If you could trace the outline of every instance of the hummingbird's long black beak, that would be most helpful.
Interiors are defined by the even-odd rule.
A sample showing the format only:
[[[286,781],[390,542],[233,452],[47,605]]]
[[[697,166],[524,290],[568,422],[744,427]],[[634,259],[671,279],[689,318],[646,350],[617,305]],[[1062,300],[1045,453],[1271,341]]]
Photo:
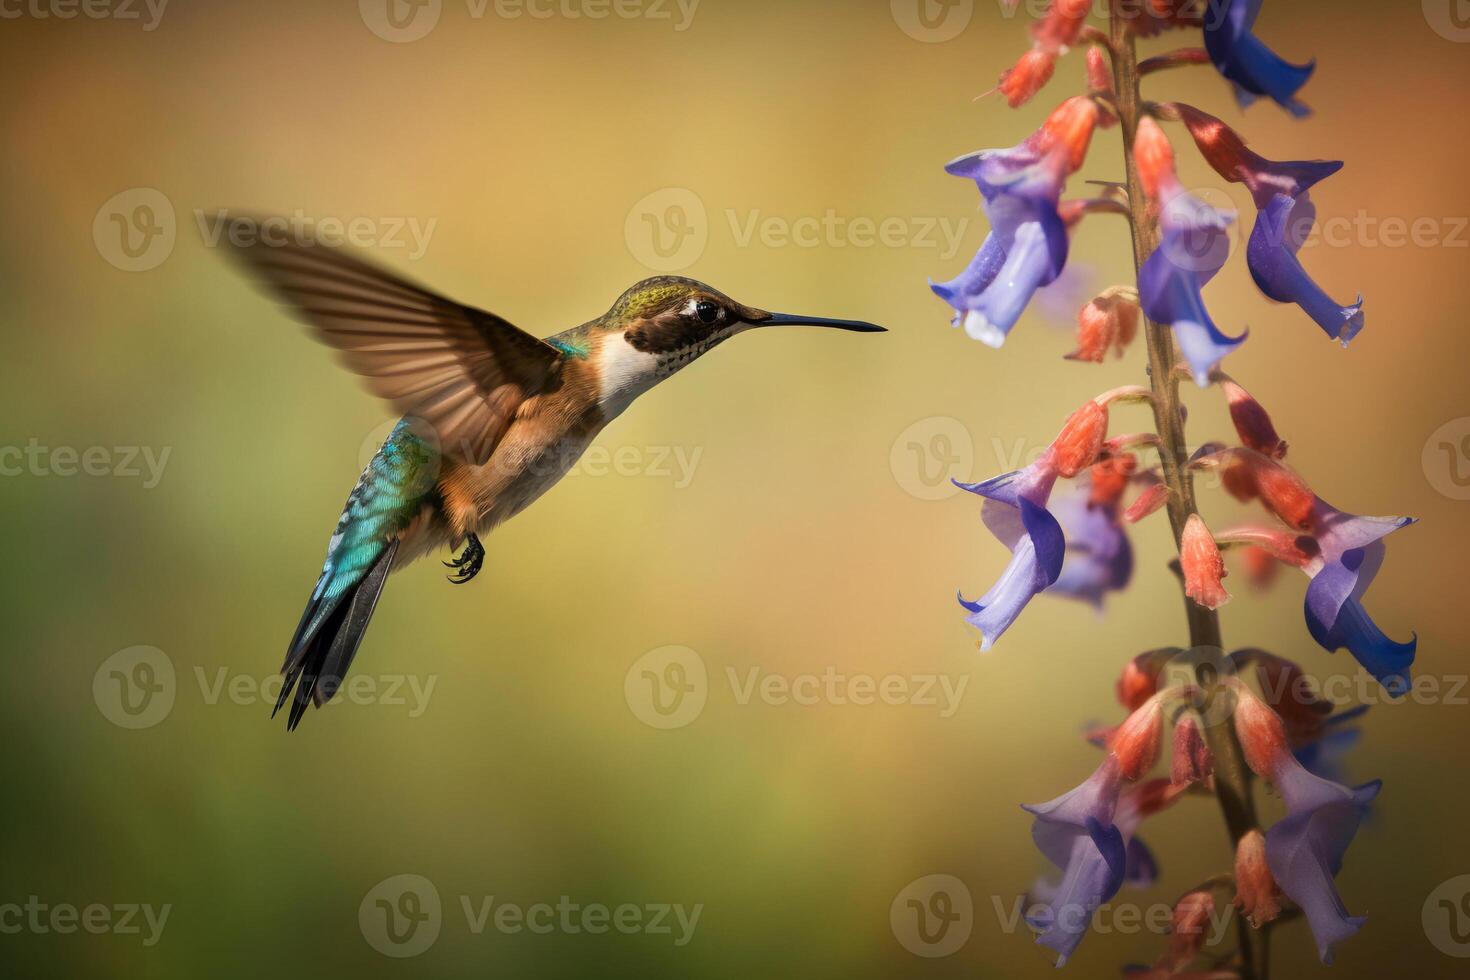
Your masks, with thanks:
[[[886,332],[886,328],[864,321],[807,316],[779,313],[770,313],[767,318],[756,321],[756,326],[810,326],[827,327],[857,332]]]

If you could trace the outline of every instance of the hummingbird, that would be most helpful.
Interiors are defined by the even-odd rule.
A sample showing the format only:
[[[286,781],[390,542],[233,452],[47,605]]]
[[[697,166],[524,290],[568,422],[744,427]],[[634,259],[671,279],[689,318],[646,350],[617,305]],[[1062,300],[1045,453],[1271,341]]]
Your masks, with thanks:
[[[299,235],[286,240],[242,233],[222,236],[232,253],[265,291],[275,296],[401,417],[354,485],[328,543],[324,564],[287,650],[282,670],[284,681],[272,717],[290,700],[286,729],[295,730],[310,703],[320,707],[335,695],[364,636],[389,574],[442,547],[450,550],[451,583],[466,584],[481,570],[487,554],[480,537],[526,508],[565,475],[600,431],[641,395],[738,333],[769,327],[809,326],[882,333],[885,328],[863,321],[776,313],[743,304],[699,281],[669,274],[645,279],[626,289],[601,316],[542,339],[494,314],[447,298],[353,254]]]

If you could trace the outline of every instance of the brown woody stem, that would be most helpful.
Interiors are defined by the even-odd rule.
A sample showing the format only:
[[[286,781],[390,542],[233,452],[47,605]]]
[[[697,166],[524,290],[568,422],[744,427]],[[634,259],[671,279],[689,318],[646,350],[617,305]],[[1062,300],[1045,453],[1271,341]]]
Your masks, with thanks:
[[[1178,393],[1177,358],[1170,326],[1144,318],[1148,365],[1163,481],[1170,490],[1167,506],[1177,548],[1188,518],[1196,512],[1192,477],[1185,465],[1188,455]],[[1139,89],[1140,67],[1127,11],[1118,9],[1123,0],[1115,0],[1109,25],[1116,103],[1123,140],[1135,273],[1158,246],[1158,230],[1143,189],[1133,147],[1142,108]],[[1227,711],[1204,712],[1204,735],[1215,760],[1216,794],[1230,835],[1232,868],[1235,843],[1257,825],[1249,775]],[[1192,648],[1223,651],[1218,615],[1185,597],[1184,601]],[[1267,965],[1253,954],[1253,937],[1243,918],[1239,922],[1241,980],[1265,980]],[[1196,680],[1208,703],[1226,695],[1208,657],[1196,670]],[[1173,63],[1192,63],[1197,56],[1180,53],[1165,58]]]

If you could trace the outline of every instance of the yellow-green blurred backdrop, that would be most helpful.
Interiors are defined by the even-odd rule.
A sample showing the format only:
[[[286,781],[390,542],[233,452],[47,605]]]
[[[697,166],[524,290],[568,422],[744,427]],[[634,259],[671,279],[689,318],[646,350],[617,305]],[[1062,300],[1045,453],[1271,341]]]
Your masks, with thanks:
[[[1076,54],[1032,105],[1015,112],[983,94],[1026,43],[1024,16],[995,1],[931,7],[925,28],[913,3],[726,0],[405,5],[271,2],[80,8],[29,0],[0,19],[0,282],[4,283],[3,445],[35,450],[1,482],[5,681],[0,903],[170,908],[162,933],[23,928],[0,937],[13,976],[890,976],[1047,977],[1050,960],[996,915],[1043,870],[1019,805],[1060,794],[1096,764],[1081,727],[1116,718],[1111,682],[1132,653],[1185,639],[1162,519],[1138,529],[1135,584],[1099,617],[1083,605],[1040,599],[993,651],[980,655],[952,596],[986,589],[1009,557],[980,524],[975,499],[945,493],[940,476],[985,477],[1038,449],[1085,397],[1144,377],[1141,349],[1102,367],[1065,362],[1071,328],[1030,311],[999,353],[963,338],[924,282],[954,275],[986,233],[974,188],[940,170],[957,153],[1018,142],[1081,80]],[[1347,241],[1306,250],[1303,261],[1335,297],[1366,296],[1367,330],[1343,352],[1297,311],[1262,299],[1237,255],[1206,295],[1218,323],[1253,335],[1228,367],[1270,407],[1302,474],[1342,509],[1424,519],[1396,536],[1368,606],[1392,636],[1420,635],[1418,673],[1445,681],[1440,696],[1373,708],[1348,770],[1386,787],[1338,882],[1368,927],[1339,950],[1336,977],[1451,976],[1464,965],[1430,940],[1422,913],[1433,890],[1470,868],[1463,823],[1470,692],[1447,693],[1466,672],[1462,596],[1470,517],[1462,439],[1470,423],[1464,96],[1470,55],[1443,3],[1275,2],[1257,30],[1286,57],[1320,59],[1304,122],[1263,103],[1243,113],[1208,67],[1147,80],[1146,92],[1215,110],[1272,158],[1344,157],[1348,166],[1314,193],[1322,219],[1353,223]],[[597,315],[631,281],[673,267],[758,306],[882,321],[887,337],[798,331],[741,337],[639,402],[599,438],[600,456],[487,541],[490,562],[472,586],[451,588],[431,560],[393,578],[355,668],[375,689],[310,716],[294,735],[269,718],[270,685],[344,497],[389,420],[388,411],[209,249],[195,213],[225,207],[351,221],[387,265],[544,335]],[[491,905],[702,906],[693,936],[476,929],[471,915]],[[1300,658],[1316,678],[1357,676],[1350,658],[1317,650],[1301,624],[1299,575],[1255,595],[1236,573],[1226,639]],[[1165,869],[1162,883],[1128,903],[1163,903],[1226,865],[1225,830],[1209,801],[1188,801],[1144,828]],[[936,873],[962,881],[975,910],[965,943],[941,959],[911,954],[889,916],[912,882]],[[705,668],[702,711],[661,729],[637,692],[674,645]],[[440,902],[437,938],[407,958],[380,953],[388,878]],[[1073,265],[1096,287],[1132,273],[1122,224],[1090,217],[1074,236]],[[1086,939],[1070,971],[1091,978],[1158,956],[1164,937],[1121,928]],[[905,686],[896,703],[847,704],[821,686],[811,704],[744,686],[834,675]],[[1324,976],[1300,924],[1276,934],[1279,977]],[[1186,182],[1247,209],[1171,128]],[[1229,434],[1217,396],[1189,391],[1192,440]],[[1116,130],[1099,134],[1080,181],[1120,176]],[[117,700],[142,663],[161,701],[134,715]],[[926,676],[959,691],[956,705],[913,703]],[[57,447],[92,453],[94,475],[71,474]],[[1428,220],[1417,244],[1384,222]],[[127,254],[114,215],[141,222]],[[1225,521],[1235,509],[1214,494],[1205,515]]]

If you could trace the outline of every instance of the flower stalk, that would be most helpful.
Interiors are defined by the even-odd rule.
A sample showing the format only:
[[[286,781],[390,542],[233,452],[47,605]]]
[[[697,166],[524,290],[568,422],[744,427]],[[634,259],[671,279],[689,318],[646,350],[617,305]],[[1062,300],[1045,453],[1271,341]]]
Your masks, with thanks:
[[[1178,387],[1177,357],[1171,328],[1144,316],[1143,323],[1161,474],[1168,491],[1166,506],[1178,549],[1190,517],[1197,514],[1192,477],[1185,465],[1188,458]],[[1115,4],[1109,22],[1109,46],[1113,57],[1114,97],[1122,135],[1135,275],[1158,246],[1158,228],[1147,210],[1148,197],[1143,187],[1133,145],[1142,111],[1139,84],[1140,72],[1134,36],[1128,29],[1128,16]],[[1258,830],[1249,774],[1226,711],[1206,711],[1203,735],[1215,762],[1215,788],[1233,848],[1250,832]],[[1224,648],[1217,613],[1184,597],[1191,647],[1219,651]],[[1252,935],[1242,921],[1239,933],[1242,980],[1265,980],[1267,965],[1252,956]],[[1196,680],[1208,704],[1229,696],[1206,660],[1197,669]]]

